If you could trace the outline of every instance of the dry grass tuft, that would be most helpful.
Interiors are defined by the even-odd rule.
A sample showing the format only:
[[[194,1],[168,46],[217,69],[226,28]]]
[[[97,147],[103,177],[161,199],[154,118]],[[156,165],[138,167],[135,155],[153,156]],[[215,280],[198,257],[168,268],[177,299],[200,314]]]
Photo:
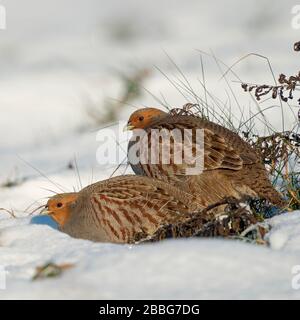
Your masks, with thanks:
[[[275,132],[267,136],[259,136],[249,132],[244,132],[244,137],[258,152],[261,156],[272,178],[274,185],[277,185],[284,196],[289,201],[288,209],[293,210],[300,209],[300,135],[299,131],[300,125],[300,100],[298,97],[297,102],[299,109],[297,115],[297,122],[293,129],[287,131]],[[262,97],[270,94],[273,99],[279,98],[281,102],[289,107],[288,102],[296,99],[295,93],[300,85],[300,70],[296,76],[290,76],[288,78],[285,74],[281,73],[278,78],[278,85],[262,85],[242,83],[241,85],[244,90],[249,93],[254,92],[255,101],[260,101]],[[294,44],[294,51],[300,51],[300,41]]]
[[[12,210],[9,210],[4,208],[0,208],[0,211],[3,211],[7,213],[13,218],[17,218],[16,214],[15,214],[14,210],[10,209]]]
[[[288,210],[300,209],[300,99],[296,97],[300,84],[300,72],[296,72],[296,76],[286,76],[283,72],[276,78],[268,58],[256,53],[251,53],[241,58],[230,67],[213,54],[201,51],[201,67],[202,75],[199,81],[204,94],[197,94],[186,77],[173,60],[169,58],[178,72],[178,76],[173,79],[168,76],[166,78],[180,93],[189,102],[181,108],[171,109],[172,114],[183,114],[199,116],[222,125],[237,133],[254,147],[261,156],[269,173],[272,183],[283,195],[288,201]],[[253,56],[266,62],[275,84],[269,85],[250,84],[243,81],[233,70],[236,65],[246,59]],[[221,77],[227,87],[226,91],[228,99],[224,102],[217,98],[214,92],[210,92],[206,85],[202,55],[212,58],[219,69]],[[277,100],[281,109],[281,115],[282,131],[277,131],[273,128],[272,121],[266,116],[265,111],[277,107],[274,103],[264,108],[262,103],[271,102],[272,98]],[[231,82],[238,82],[249,95],[257,111],[247,113],[241,104],[239,96],[242,91],[235,92],[232,87]],[[281,212],[264,201],[254,200],[250,203],[252,210],[264,217],[269,217]],[[285,129],[285,115],[286,111],[294,115],[295,123],[292,128]],[[257,124],[263,125],[267,134],[261,135],[256,128]],[[300,51],[300,42],[294,45],[295,51]],[[296,105],[292,107],[289,103],[297,99]],[[233,76],[234,80],[228,80],[229,74]],[[239,112],[232,112],[233,107]],[[158,70],[164,75],[162,71]]]
[[[262,218],[251,211],[249,207],[232,198],[226,198],[221,201],[214,204],[201,211],[191,214],[189,218],[184,222],[172,224],[164,225],[157,230],[154,235],[140,242],[154,242],[169,238],[204,237],[213,237],[234,238],[255,243],[260,243],[263,237],[260,232],[256,232],[256,236],[249,232],[244,232],[250,227],[262,221]],[[214,209],[221,206],[225,208],[217,216],[214,212]]]

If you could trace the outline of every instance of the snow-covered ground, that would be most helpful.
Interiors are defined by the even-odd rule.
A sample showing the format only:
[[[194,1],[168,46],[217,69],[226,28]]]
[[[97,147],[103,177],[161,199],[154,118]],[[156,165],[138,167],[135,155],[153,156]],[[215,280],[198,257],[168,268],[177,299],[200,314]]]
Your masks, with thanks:
[[[165,241],[161,243],[137,246],[105,244],[98,244],[87,241],[73,239],[44,225],[29,224],[29,219],[13,220],[1,220],[2,231],[0,236],[1,250],[1,261],[7,268],[7,289],[0,292],[2,299],[15,298],[44,299],[52,298],[87,299],[111,299],[115,298],[132,299],[185,299],[209,299],[213,298],[224,299],[261,299],[272,298],[277,299],[300,298],[300,290],[293,289],[292,284],[293,278],[292,267],[299,264],[300,220],[300,211],[271,220],[274,230],[269,235],[271,248],[242,243],[230,240],[213,240],[197,239]],[[40,266],[51,260],[58,264],[72,263],[74,267],[65,271],[61,277],[31,281],[36,266]],[[296,285],[300,281],[295,279]]]
[[[7,271],[6,290],[0,290],[0,299],[15,298],[236,298],[300,298],[300,291],[292,289],[292,267],[300,263],[300,212],[290,213],[271,219],[272,231],[268,236],[271,246],[267,248],[233,241],[200,239],[168,241],[151,245],[136,246],[99,244],[73,239],[57,231],[48,218],[28,217],[28,212],[44,203],[51,192],[45,189],[60,191],[54,184],[59,184],[66,190],[79,189],[79,180],[75,171],[66,167],[76,157],[83,185],[109,177],[117,166],[101,166],[96,160],[97,143],[95,126],[87,111],[89,105],[95,105],[104,113],[107,100],[120,99],[124,87],[118,73],[134,73],[136,69],[146,68],[151,72],[143,84],[147,91],[130,103],[136,106],[156,106],[160,104],[148,91],[173,106],[180,106],[192,99],[175,88],[155,67],[170,77],[181,76],[165,53],[176,62],[198,94],[203,97],[200,55],[197,49],[213,53],[229,65],[249,52],[257,52],[270,58],[276,75],[282,72],[292,76],[298,70],[299,53],[293,52],[292,44],[299,39],[299,31],[291,27],[291,11],[294,1],[249,1],[243,4],[238,0],[227,1],[225,7],[222,1],[178,1],[148,2],[136,0],[122,1],[77,0],[76,5],[70,0],[38,1],[2,0],[7,12],[7,30],[0,30],[0,184],[25,178],[24,182],[10,188],[0,188],[0,208],[12,209],[18,218],[12,218],[5,212],[0,210],[0,264]],[[213,59],[203,54],[206,86],[216,96],[230,105],[232,113],[238,120],[241,116],[239,108]],[[234,69],[245,82],[272,83],[272,77],[264,60],[253,57],[242,62]],[[36,268],[50,261],[57,263],[73,263],[75,267],[65,271],[61,277],[45,280],[30,281]],[[252,100],[242,91],[231,74],[228,79],[243,109],[258,112]],[[275,128],[281,129],[280,107],[265,111]],[[294,124],[293,114],[297,108],[288,109],[284,111],[286,129]],[[128,105],[118,113],[119,120],[125,120],[134,109]],[[32,166],[42,171],[53,183],[41,176]],[[265,128],[258,121],[257,127],[262,133]],[[275,101],[268,101],[263,106],[267,107]],[[119,173],[123,173],[126,166],[121,166]]]

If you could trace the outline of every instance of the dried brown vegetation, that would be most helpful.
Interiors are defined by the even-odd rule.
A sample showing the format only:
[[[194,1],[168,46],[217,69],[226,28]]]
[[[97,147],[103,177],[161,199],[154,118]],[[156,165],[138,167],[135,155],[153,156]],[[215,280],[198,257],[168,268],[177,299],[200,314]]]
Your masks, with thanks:
[[[244,204],[240,204],[236,199],[230,198],[226,198],[221,201],[210,206],[205,209],[190,215],[190,218],[183,223],[171,224],[165,225],[158,229],[156,233],[152,237],[142,241],[143,242],[154,242],[169,238],[198,237],[208,237],[243,238],[242,235],[249,227],[256,224],[262,220],[262,218],[254,213]],[[213,210],[221,206],[224,206],[223,213],[216,215]],[[252,238],[251,240],[256,240]]]
[[[300,133],[298,132],[300,123],[300,108],[298,109],[298,123],[292,130],[280,132],[275,132],[267,136],[259,136],[249,132],[243,132],[245,138],[258,152],[261,156],[273,179],[275,184],[279,185],[281,191],[289,201],[289,209],[294,210],[300,208],[300,173],[299,169],[300,163]],[[245,92],[254,93],[255,100],[260,101],[262,97],[270,94],[273,99],[279,98],[282,103],[288,103],[289,100],[295,100],[295,92],[300,85],[300,70],[296,75],[287,77],[285,74],[281,73],[278,78],[278,85],[264,85],[242,83],[241,85]],[[295,42],[294,47],[294,51],[300,51],[300,42]],[[300,107],[300,98],[297,98],[297,105]]]

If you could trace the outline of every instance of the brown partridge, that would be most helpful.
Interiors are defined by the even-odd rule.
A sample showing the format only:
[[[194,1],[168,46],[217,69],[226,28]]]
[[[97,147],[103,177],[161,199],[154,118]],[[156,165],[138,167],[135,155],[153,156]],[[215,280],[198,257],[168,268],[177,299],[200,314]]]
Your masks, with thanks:
[[[252,147],[237,134],[222,126],[197,116],[180,114],[168,113],[155,108],[145,108],[136,111],[130,116],[127,127],[128,130],[143,129],[143,134],[138,130],[139,139],[136,143],[137,136],[134,132],[133,139],[129,142],[128,157],[133,171],[137,174],[144,175],[169,182],[196,196],[203,206],[208,206],[226,197],[233,197],[240,199],[245,197],[266,199],[273,204],[282,207],[285,203],[269,181],[267,172],[260,157]],[[184,156],[181,164],[175,162],[174,154],[182,149],[178,148],[178,140],[171,139],[169,143],[171,157],[169,164],[161,161],[165,143],[158,139],[159,148],[154,150],[159,151],[159,161],[155,163],[151,162],[151,138],[156,130],[179,131],[183,138],[185,129],[189,129],[191,133],[190,138],[193,152],[202,148],[203,164],[203,171],[198,174],[187,174],[187,170],[195,166],[195,162],[185,161]],[[136,163],[131,163],[133,153],[139,157],[148,153],[148,162],[140,161]],[[201,147],[196,139],[198,129],[202,129],[203,138]],[[130,148],[138,146],[133,152]]]
[[[73,237],[102,242],[125,243],[132,243],[151,236],[163,225],[183,221],[189,217],[189,214],[203,208],[197,201],[195,197],[165,182],[142,176],[127,175],[113,178],[95,183],[86,187],[79,192],[59,194],[49,199],[43,214],[48,214],[58,223],[59,229]]]

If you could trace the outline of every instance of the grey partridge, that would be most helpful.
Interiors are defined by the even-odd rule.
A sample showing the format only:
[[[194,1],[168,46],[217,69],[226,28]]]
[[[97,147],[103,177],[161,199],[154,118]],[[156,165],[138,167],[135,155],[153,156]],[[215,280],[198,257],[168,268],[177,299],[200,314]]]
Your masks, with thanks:
[[[133,138],[129,143],[128,154],[129,161],[133,170],[136,174],[143,175],[166,181],[196,196],[198,200],[204,207],[219,201],[225,197],[233,197],[238,199],[251,198],[262,198],[279,207],[283,207],[286,203],[269,181],[267,172],[260,157],[253,148],[236,133],[222,126],[197,116],[180,114],[168,113],[155,108],[144,108],[134,112],[129,118],[127,129],[134,131]],[[191,133],[191,143],[193,151],[203,148],[203,171],[198,174],[187,174],[187,169],[192,168],[195,164],[183,159],[182,163],[175,163],[174,156],[178,149],[178,141],[171,139],[169,144],[171,156],[170,163],[162,163],[162,154],[165,147],[165,141],[158,140],[159,148],[158,162],[152,164],[150,155],[153,150],[151,146],[151,135],[158,130],[179,130],[183,138],[185,129],[189,129]],[[148,162],[139,161],[132,163],[132,154],[138,156],[148,154]],[[196,138],[198,129],[202,129],[203,135],[203,143],[200,147]],[[136,147],[132,153],[132,147]],[[143,134],[139,133],[142,128]]]
[[[58,194],[49,199],[45,208],[44,213],[49,215],[58,223],[59,229],[73,237],[85,239],[100,242],[127,243],[133,243],[142,239],[153,236],[156,231],[162,226],[176,222],[184,221],[189,218],[191,213],[204,208],[198,203],[196,198],[182,190],[162,181],[142,176],[128,175],[113,178],[95,183],[86,187],[79,192]]]

